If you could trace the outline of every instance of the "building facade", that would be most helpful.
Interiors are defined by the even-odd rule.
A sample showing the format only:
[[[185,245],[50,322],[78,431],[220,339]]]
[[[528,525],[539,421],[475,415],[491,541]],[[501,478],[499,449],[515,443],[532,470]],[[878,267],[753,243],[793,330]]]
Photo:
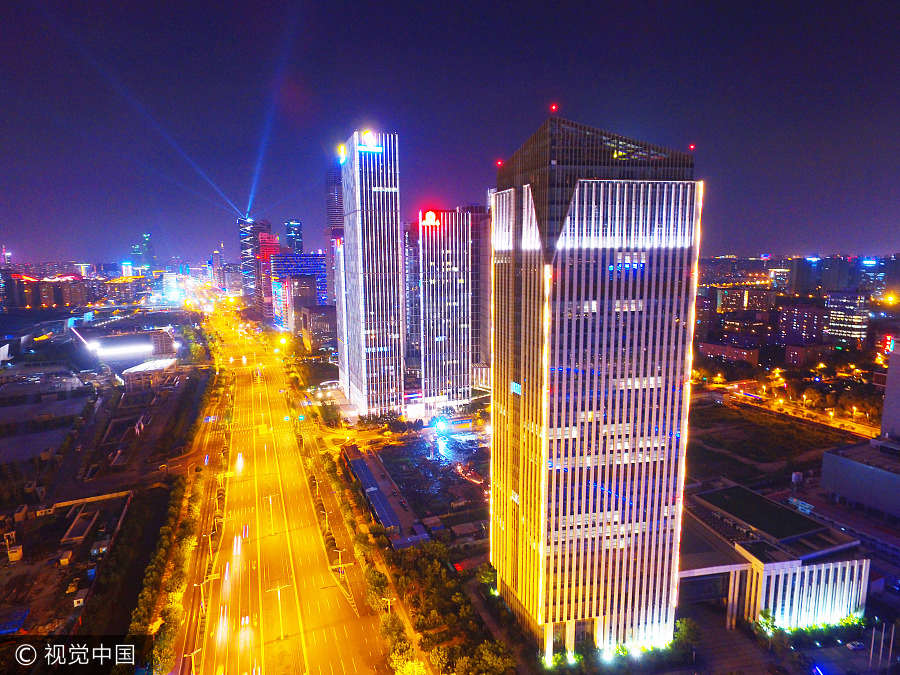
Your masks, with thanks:
[[[798,304],[783,306],[779,312],[778,320],[777,343],[781,345],[805,345],[821,343],[828,325],[828,320],[830,312],[827,308],[821,306],[808,304]]]
[[[857,292],[839,293],[829,293],[826,302],[826,307],[829,312],[828,324],[825,331],[836,343],[858,347],[866,340],[869,315],[868,299],[866,295]]]
[[[239,232],[240,270],[242,281],[242,293],[247,299],[256,297],[257,279],[257,258],[259,254],[259,237],[261,233],[271,234],[271,224],[267,221],[262,220],[256,221],[249,218],[238,218],[237,223]]]
[[[538,640],[548,661],[559,647],[571,653],[577,640],[590,640],[600,649],[662,645],[673,639],[691,359],[703,184],[693,180],[693,157],[558,118],[551,118],[498,170],[498,188],[493,197],[492,343],[491,562],[497,571],[498,589],[527,631]]]
[[[405,344],[405,350],[407,366],[409,366],[411,360],[420,362],[421,354],[420,295],[419,264],[419,223],[409,223],[404,229],[404,268],[406,329]]]
[[[741,571],[733,570],[729,576],[726,619],[726,626],[734,629],[738,615],[750,624],[757,620],[762,611],[768,610],[777,627],[790,630],[818,625],[834,625],[849,617],[861,617],[864,613],[867,593],[870,561],[864,557],[859,540],[848,534],[828,527],[787,506],[769,500],[739,484],[691,495],[687,508],[689,514],[709,533],[720,539],[748,563]],[[694,570],[693,574],[710,572],[714,570]]]
[[[341,171],[341,166],[336,164],[326,172],[326,221],[327,265],[326,269],[327,277],[327,284],[328,304],[336,303],[335,272],[335,253],[334,248],[337,242],[343,240],[343,195]]]
[[[303,239],[303,229],[302,222],[298,220],[291,220],[284,223],[285,233],[285,243],[290,252],[298,255],[303,253],[304,248]]]
[[[389,412],[402,412],[404,400],[404,336],[405,330],[403,264],[403,244],[399,208],[398,136],[393,133],[381,133],[365,130],[355,132],[339,149],[342,165],[344,224],[340,266],[342,275],[337,306],[339,329],[338,347],[340,380],[346,396],[360,414],[381,414]]]
[[[326,251],[320,249],[307,252],[298,256],[300,267],[297,273],[301,274],[314,276],[316,280],[317,298],[317,304],[322,305],[330,304],[328,297],[328,279],[327,275],[328,255]]]
[[[277,236],[264,232],[259,232],[258,237],[256,267],[255,304],[262,312],[266,319],[273,319],[272,284],[272,258],[278,255],[282,250]]]
[[[488,207],[477,205],[468,205],[462,209],[469,214],[471,221],[470,255],[471,259],[471,360],[473,364],[482,364],[486,365],[490,363],[490,281],[491,259],[490,234],[490,216]]]
[[[471,238],[472,214],[461,208],[454,210],[428,211],[419,215],[418,238],[419,282],[419,323],[422,375],[422,400],[426,416],[433,416],[445,408],[456,408],[470,401],[472,372],[471,362],[472,336]]]

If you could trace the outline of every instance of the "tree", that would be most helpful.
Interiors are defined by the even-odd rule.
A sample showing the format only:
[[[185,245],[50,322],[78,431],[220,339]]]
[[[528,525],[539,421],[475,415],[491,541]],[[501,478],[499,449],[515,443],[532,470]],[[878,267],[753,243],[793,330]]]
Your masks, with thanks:
[[[476,574],[479,583],[492,586],[496,583],[496,570],[487,561],[478,567]]]
[[[674,642],[679,645],[688,648],[695,648],[699,644],[701,635],[700,628],[696,621],[690,618],[683,618],[676,621],[674,638]]]
[[[812,387],[808,387],[803,392],[802,399],[805,405],[815,408],[821,407],[823,403],[823,397],[820,391]]]
[[[405,636],[403,624],[397,615],[392,612],[383,616],[381,620],[381,634],[392,643]]]
[[[786,631],[782,629],[776,629],[771,640],[771,645],[776,654],[780,656],[787,652],[790,647],[790,637]]]
[[[408,660],[403,663],[399,669],[395,669],[396,675],[425,675],[426,673],[425,665],[421,662],[417,660]]]
[[[429,653],[429,659],[437,672],[440,674],[444,673],[448,669],[449,663],[449,655],[447,649],[441,646],[436,646]]]
[[[483,673],[501,675],[506,672],[515,667],[515,661],[510,654],[506,645],[499,641],[491,640],[480,644],[476,650],[475,655],[480,667],[479,672]]]

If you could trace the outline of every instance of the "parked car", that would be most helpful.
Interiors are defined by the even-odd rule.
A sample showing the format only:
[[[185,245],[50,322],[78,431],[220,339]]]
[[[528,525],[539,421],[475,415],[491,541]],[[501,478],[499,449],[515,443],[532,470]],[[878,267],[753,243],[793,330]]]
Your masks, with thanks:
[[[865,644],[861,641],[857,640],[855,641],[851,641],[846,644],[846,648],[852,651],[859,651],[865,649]]]

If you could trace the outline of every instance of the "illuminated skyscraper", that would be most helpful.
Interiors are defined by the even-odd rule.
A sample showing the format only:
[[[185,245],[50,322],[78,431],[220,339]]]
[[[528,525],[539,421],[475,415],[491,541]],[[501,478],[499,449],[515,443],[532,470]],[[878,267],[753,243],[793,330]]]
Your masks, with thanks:
[[[217,249],[212,252],[211,261],[212,279],[214,285],[221,289],[225,287],[225,276],[223,256],[220,249]]]
[[[342,277],[337,284],[342,296],[336,305],[339,315],[339,367],[341,384],[348,399],[361,414],[380,414],[390,411],[401,412],[403,407],[404,345],[404,323],[403,242],[399,214],[398,137],[391,133],[378,133],[358,130],[338,150],[341,158],[344,214],[343,243],[339,252]]]
[[[471,245],[472,213],[462,209],[431,211],[419,215],[418,236],[419,286],[419,325],[422,372],[422,399],[427,417],[436,414],[446,407],[457,407],[471,400],[471,352],[472,330]]]
[[[258,248],[256,264],[256,274],[255,303],[267,319],[271,319],[273,315],[272,288],[272,258],[282,252],[278,237],[269,233],[261,232],[258,236]]]
[[[869,303],[867,295],[856,292],[830,292],[826,300],[826,307],[829,312],[829,317],[825,332],[837,343],[858,348],[866,338],[869,318]]]
[[[257,258],[259,251],[259,233],[271,234],[271,224],[266,220],[255,221],[249,218],[238,218],[237,223],[239,230],[240,270],[242,277],[242,283],[243,295],[248,298],[254,298],[256,294],[257,280]]]
[[[335,277],[335,246],[337,242],[343,239],[343,193],[341,181],[341,166],[337,164],[329,169],[326,178],[326,220],[327,284],[328,303],[336,302]]]
[[[555,117],[546,121],[498,171],[498,189],[493,198],[492,344],[491,561],[497,571],[499,591],[527,631],[539,641],[548,660],[558,648],[571,653],[577,640],[589,640],[602,650],[665,644],[672,639],[676,604],[694,306],[696,294],[702,184],[693,180],[693,157]]]
[[[303,227],[301,221],[293,220],[284,223],[285,231],[285,243],[290,250],[290,252],[298,255],[303,253]]]

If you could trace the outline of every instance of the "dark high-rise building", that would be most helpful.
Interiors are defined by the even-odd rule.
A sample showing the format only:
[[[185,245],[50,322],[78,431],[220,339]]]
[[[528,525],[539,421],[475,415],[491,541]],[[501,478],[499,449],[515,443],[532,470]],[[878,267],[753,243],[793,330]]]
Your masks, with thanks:
[[[249,218],[238,218],[237,223],[239,231],[240,268],[242,283],[243,295],[248,298],[254,298],[256,294],[257,282],[257,259],[259,252],[259,233],[271,234],[271,225],[268,221],[262,220],[256,221]]]
[[[796,295],[807,295],[816,293],[821,283],[821,259],[817,257],[807,257],[805,258],[792,258],[789,262],[789,292]]]
[[[420,355],[420,301],[419,258],[419,224],[415,222],[407,225],[404,229],[404,267],[406,306],[406,357],[408,361],[416,361]]]
[[[138,241],[132,245],[130,250],[133,269],[136,274],[142,274],[146,277],[157,265],[157,261],[150,233],[143,233]]]
[[[548,119],[498,171],[498,186],[492,200],[493,284],[492,439],[490,477],[490,559],[497,571],[498,590],[528,633],[538,640],[548,664],[559,649],[573,656],[576,641],[587,641],[611,657],[620,644],[633,652],[672,641],[678,592],[679,553],[702,196],[703,184],[693,179],[693,156],[555,117]]]
[[[303,229],[302,222],[298,220],[292,220],[284,223],[285,231],[285,244],[293,254],[303,254]]]
[[[342,177],[340,165],[336,165],[329,169],[326,178],[326,218],[327,286],[328,304],[335,302],[335,267],[334,250],[335,242],[343,239],[344,216],[343,207],[343,200]]]
[[[479,205],[468,205],[458,209],[470,215],[471,225],[470,255],[471,262],[471,364],[490,364],[490,264],[491,260],[490,225],[490,215],[487,207]]]
[[[824,291],[845,291],[858,288],[859,282],[859,259],[854,257],[830,256],[821,260],[822,278],[822,286]]]

